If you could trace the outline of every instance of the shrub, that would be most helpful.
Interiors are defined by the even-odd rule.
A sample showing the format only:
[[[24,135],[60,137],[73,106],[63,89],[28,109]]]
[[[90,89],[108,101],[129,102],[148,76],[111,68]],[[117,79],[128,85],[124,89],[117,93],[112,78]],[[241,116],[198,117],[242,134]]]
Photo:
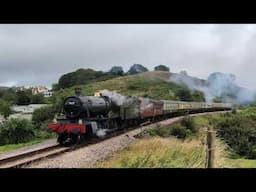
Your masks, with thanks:
[[[0,145],[9,144],[16,144],[24,142],[27,142],[34,138],[35,134],[34,132],[34,128],[30,120],[22,119],[14,118],[16,119],[11,119],[7,121],[6,121],[0,125]]]
[[[31,98],[31,103],[34,104],[41,104],[45,103],[43,94],[35,94],[37,95],[32,95]]]
[[[172,128],[170,132],[170,134],[177,137],[178,138],[184,139],[188,136],[191,135],[191,131],[187,129],[185,129],[187,128],[179,124],[172,126]]]
[[[1,98],[0,101],[0,114],[4,116],[5,119],[7,119],[7,118],[12,112],[11,107],[11,103],[3,100]]]
[[[178,138],[182,138],[183,139],[188,137],[192,135],[192,131],[179,123],[168,127],[163,127],[157,126],[154,128],[147,131],[151,136],[155,136],[166,137],[174,136]]]
[[[46,139],[51,138],[57,135],[53,132],[48,130],[48,124],[52,121],[48,120],[45,120],[47,121],[42,122],[39,128],[39,129],[36,130],[36,136],[37,138]]]
[[[237,114],[237,111],[234,107],[232,110],[232,114]]]
[[[198,131],[198,127],[197,127],[195,122],[193,118],[188,116],[187,116],[183,118],[181,122],[181,125],[185,127],[191,131],[193,133],[197,133]]]
[[[55,115],[56,111],[54,106],[44,106],[46,107],[42,107],[37,109],[33,112],[32,119],[33,124],[37,127],[35,128],[40,128],[43,123],[47,121],[52,121]]]
[[[247,158],[256,158],[256,128],[255,121],[247,117],[242,116],[239,114],[233,115],[235,114],[232,114],[223,116],[222,117],[219,121],[215,123],[215,127],[217,130],[217,134],[224,139],[227,144],[238,154]]]
[[[157,127],[152,129],[151,129],[147,131],[151,136],[161,136],[159,137],[169,136],[167,128],[163,128]]]

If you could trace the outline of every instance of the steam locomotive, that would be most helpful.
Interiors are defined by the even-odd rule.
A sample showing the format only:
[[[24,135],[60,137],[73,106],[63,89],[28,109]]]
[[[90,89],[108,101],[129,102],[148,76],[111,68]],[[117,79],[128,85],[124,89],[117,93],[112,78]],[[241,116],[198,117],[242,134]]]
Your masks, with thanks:
[[[48,128],[58,134],[58,142],[63,145],[67,143],[79,143],[86,139],[94,137],[100,137],[120,129],[125,129],[129,127],[142,124],[146,122],[152,122],[186,113],[193,113],[211,111],[230,110],[233,105],[226,103],[215,103],[193,102],[189,102],[165,100],[156,100],[138,97],[127,97],[123,96],[123,102],[119,102],[116,98],[102,94],[102,92],[95,93],[95,96],[81,96],[79,90],[76,95],[68,97],[64,100],[63,107],[64,118],[59,118],[56,123],[52,123],[48,125]]]

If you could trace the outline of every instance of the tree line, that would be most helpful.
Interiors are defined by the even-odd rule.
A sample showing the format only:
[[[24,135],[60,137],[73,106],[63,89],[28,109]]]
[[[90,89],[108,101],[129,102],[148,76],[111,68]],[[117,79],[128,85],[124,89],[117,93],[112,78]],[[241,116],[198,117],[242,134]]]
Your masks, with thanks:
[[[59,79],[58,83],[52,85],[53,90],[56,91],[60,89],[68,88],[73,86],[76,85],[84,84],[92,82],[102,81],[114,78],[120,76],[129,75],[133,75],[144,72],[149,71],[147,68],[140,64],[133,64],[127,72],[124,72],[123,68],[120,66],[114,66],[107,72],[100,71],[96,71],[92,69],[79,69],[76,71],[62,75]],[[159,65],[154,68],[155,71],[169,71],[169,67],[168,67],[164,65]]]

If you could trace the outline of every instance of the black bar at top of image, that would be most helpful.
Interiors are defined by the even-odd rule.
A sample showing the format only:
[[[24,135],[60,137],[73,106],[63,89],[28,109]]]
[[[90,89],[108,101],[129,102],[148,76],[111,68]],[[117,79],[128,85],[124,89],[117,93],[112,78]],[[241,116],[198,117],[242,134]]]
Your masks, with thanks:
[[[0,23],[70,23],[95,23],[99,24],[104,23],[108,24],[117,23],[122,23],[126,24],[131,23],[145,24],[164,23],[256,23],[256,14],[253,6],[247,4],[246,10],[240,2],[235,8],[236,3],[229,4],[225,5],[225,3],[218,4],[214,2],[208,3],[184,2],[165,2],[165,3],[151,2],[143,3],[137,2],[133,4],[131,2],[121,3],[100,2],[96,1],[95,6],[93,1],[89,1],[81,5],[77,4],[72,5],[71,1],[66,4],[64,2],[56,5],[53,2],[49,5],[41,3],[40,5],[33,7],[22,2],[22,5],[14,4],[19,6],[17,10],[12,7],[3,7],[0,13]]]
[[[206,16],[200,15],[178,15],[172,14],[174,15],[167,15],[137,16],[133,15],[125,16],[118,15],[112,16],[89,16],[85,17],[72,15],[73,16],[50,16],[52,15],[44,16],[38,16],[34,15],[26,16],[19,15],[19,16],[14,15],[12,16],[0,16],[0,24],[212,24],[229,24],[256,23],[256,17],[250,16],[237,16],[227,15],[223,16],[219,15],[210,16],[204,15]]]

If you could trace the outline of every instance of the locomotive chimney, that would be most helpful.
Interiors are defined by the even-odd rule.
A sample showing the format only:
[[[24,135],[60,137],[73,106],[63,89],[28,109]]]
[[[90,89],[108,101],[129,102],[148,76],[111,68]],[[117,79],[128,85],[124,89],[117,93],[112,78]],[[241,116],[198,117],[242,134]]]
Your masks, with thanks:
[[[75,95],[77,96],[81,96],[81,88],[80,87],[76,87],[75,90]]]

